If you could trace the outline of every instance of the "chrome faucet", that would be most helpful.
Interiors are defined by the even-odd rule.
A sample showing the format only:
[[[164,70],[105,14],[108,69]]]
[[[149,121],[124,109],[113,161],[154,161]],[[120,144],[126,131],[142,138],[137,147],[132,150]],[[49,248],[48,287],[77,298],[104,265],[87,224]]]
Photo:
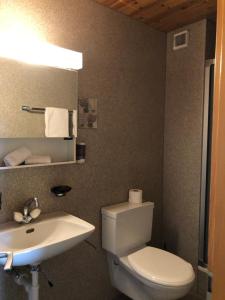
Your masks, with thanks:
[[[19,223],[23,223],[27,224],[31,222],[34,219],[38,218],[41,212],[41,210],[39,206],[38,198],[36,197],[29,199],[25,202],[23,210],[23,213],[19,212],[14,212],[14,220]]]

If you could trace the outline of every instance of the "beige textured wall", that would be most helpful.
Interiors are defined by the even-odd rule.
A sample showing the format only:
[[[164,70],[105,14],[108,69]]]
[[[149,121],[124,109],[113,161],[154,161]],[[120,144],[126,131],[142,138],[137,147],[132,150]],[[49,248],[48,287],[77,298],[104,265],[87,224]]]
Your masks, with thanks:
[[[0,189],[3,193],[3,206],[0,212],[0,222],[4,222],[12,218],[13,210],[20,209],[27,197],[38,195],[43,212],[64,210],[79,216],[95,225],[97,229],[90,240],[97,245],[97,252],[84,243],[63,255],[43,263],[43,267],[56,286],[51,290],[45,281],[41,278],[41,299],[68,300],[111,300],[116,294],[109,282],[105,253],[101,250],[100,237],[100,207],[127,200],[127,189],[136,186],[144,189],[144,198],[155,202],[154,241],[160,242],[162,184],[163,129],[166,39],[164,34],[150,29],[149,27],[98,5],[94,1],[84,0],[18,0],[10,1],[2,0],[1,6],[6,3],[16,9],[17,13],[24,10],[28,22],[37,22],[38,29],[43,32],[48,41],[63,47],[84,52],[84,68],[79,74],[79,97],[95,97],[99,99],[98,105],[99,117],[97,130],[79,130],[79,139],[87,142],[87,161],[85,165],[41,168],[0,172]],[[0,300],[26,299],[23,289],[16,286],[8,275],[1,273],[0,280]],[[74,188],[65,198],[57,199],[50,194],[50,187],[57,184],[68,184]]]
[[[174,32],[170,32],[167,36],[167,70],[165,116],[164,162],[164,179],[163,204],[164,240],[168,249],[182,257],[194,265],[196,269],[198,258],[199,211],[200,201],[200,183],[201,161],[202,125],[203,101],[204,77],[204,70],[206,38],[206,20],[204,20],[178,30],[188,29],[190,34],[189,47],[176,51],[172,51],[172,40]],[[201,287],[199,282],[199,293]]]

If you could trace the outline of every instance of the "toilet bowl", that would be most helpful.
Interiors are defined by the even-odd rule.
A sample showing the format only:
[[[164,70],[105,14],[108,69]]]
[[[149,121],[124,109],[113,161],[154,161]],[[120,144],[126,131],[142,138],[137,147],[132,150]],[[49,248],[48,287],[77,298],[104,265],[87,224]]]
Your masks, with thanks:
[[[146,246],[145,244],[151,237],[152,216],[154,204],[150,202],[132,205],[127,202],[102,209],[102,240],[103,248],[107,250],[110,277],[113,286],[133,300],[173,300],[178,299],[186,295],[192,287],[195,277],[193,269],[189,263],[177,256],[161,249]]]
[[[191,287],[195,278],[192,266],[188,263],[180,258],[168,252],[152,247],[145,247],[129,255],[119,258],[119,263],[121,267],[121,272],[123,272],[123,268],[133,277],[133,281],[137,281],[138,287],[145,290],[141,293],[147,295],[144,297],[137,297],[134,299],[156,299],[165,300],[179,299],[187,294]],[[125,292],[128,294],[129,290]]]

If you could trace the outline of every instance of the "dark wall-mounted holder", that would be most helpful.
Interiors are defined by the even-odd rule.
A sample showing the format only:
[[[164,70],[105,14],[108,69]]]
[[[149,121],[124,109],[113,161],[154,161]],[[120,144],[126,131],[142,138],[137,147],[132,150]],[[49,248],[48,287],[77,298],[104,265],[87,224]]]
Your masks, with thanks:
[[[69,191],[71,191],[72,188],[70,186],[62,185],[60,186],[56,186],[51,188],[51,192],[56,196],[58,197],[62,197],[66,195]]]

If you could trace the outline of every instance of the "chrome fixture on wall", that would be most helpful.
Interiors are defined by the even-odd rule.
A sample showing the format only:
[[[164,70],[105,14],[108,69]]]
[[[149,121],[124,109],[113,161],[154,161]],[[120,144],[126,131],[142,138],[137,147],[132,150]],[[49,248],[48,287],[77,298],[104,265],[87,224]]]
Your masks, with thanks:
[[[37,219],[39,216],[41,212],[41,208],[40,210],[39,205],[38,199],[37,197],[33,197],[35,198],[28,199],[25,203],[23,210],[23,213],[19,212],[14,212],[14,220],[19,223],[23,223],[27,224],[31,222],[33,219]]]

